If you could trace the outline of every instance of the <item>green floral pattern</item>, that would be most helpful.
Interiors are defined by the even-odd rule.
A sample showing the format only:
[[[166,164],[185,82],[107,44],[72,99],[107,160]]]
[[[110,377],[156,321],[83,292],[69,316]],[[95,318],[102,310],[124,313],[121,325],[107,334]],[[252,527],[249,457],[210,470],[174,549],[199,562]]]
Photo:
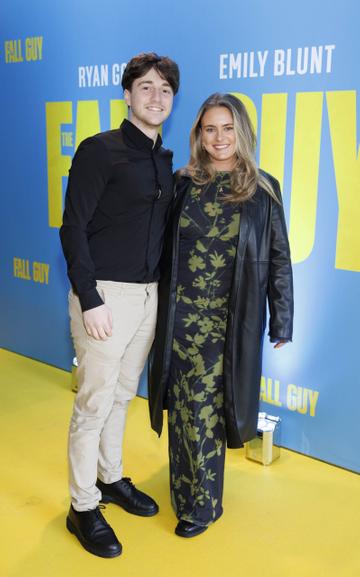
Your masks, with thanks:
[[[178,518],[207,526],[222,514],[223,473],[226,442],[223,408],[223,353],[227,321],[228,301],[239,230],[240,214],[237,205],[224,201],[223,197],[229,189],[229,174],[220,172],[213,184],[202,188],[193,186],[182,212],[180,223],[180,241],[177,297],[168,404],[171,500]]]

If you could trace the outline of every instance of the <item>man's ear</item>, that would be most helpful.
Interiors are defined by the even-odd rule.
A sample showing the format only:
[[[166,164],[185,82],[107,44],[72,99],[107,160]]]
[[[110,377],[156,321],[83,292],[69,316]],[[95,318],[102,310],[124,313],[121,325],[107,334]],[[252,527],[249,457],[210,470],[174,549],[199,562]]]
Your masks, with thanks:
[[[129,90],[127,89],[125,89],[124,92],[124,99],[126,103],[130,108],[131,105],[131,94]]]

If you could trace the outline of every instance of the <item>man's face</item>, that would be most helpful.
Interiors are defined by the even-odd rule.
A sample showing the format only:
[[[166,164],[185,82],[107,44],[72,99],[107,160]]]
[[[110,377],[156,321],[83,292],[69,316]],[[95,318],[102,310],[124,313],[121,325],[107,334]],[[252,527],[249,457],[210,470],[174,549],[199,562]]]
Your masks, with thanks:
[[[148,134],[159,128],[169,115],[171,111],[173,102],[173,92],[171,87],[167,81],[158,74],[156,70],[152,68],[144,75],[133,82],[131,90],[124,90],[124,97],[126,102],[130,108],[130,121],[146,134]]]

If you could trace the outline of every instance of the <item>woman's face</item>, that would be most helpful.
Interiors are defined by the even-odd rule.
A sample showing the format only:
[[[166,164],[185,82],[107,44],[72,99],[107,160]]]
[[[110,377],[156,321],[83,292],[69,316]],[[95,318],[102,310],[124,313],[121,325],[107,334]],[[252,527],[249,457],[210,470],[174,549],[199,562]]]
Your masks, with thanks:
[[[201,140],[202,146],[208,153],[211,161],[216,170],[223,170],[225,171],[233,169],[236,161],[236,140],[232,113],[225,106],[216,106],[207,110],[203,116],[201,122]]]

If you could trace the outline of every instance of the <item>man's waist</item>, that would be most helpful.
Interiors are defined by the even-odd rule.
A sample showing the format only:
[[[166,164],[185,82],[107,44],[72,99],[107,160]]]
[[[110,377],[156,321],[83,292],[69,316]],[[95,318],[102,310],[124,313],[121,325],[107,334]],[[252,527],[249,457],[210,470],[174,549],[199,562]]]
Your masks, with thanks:
[[[157,282],[141,283],[123,282],[119,281],[99,280],[96,281],[97,285],[97,289],[101,290],[102,289],[107,292],[113,293],[130,294],[137,294],[150,293],[155,290],[158,284]]]
[[[96,268],[95,273],[95,278],[99,281],[105,281],[117,283],[122,283],[125,285],[144,285],[158,282],[160,276],[158,266],[152,271],[145,270],[136,274],[134,271],[132,273],[128,271],[112,269]]]

